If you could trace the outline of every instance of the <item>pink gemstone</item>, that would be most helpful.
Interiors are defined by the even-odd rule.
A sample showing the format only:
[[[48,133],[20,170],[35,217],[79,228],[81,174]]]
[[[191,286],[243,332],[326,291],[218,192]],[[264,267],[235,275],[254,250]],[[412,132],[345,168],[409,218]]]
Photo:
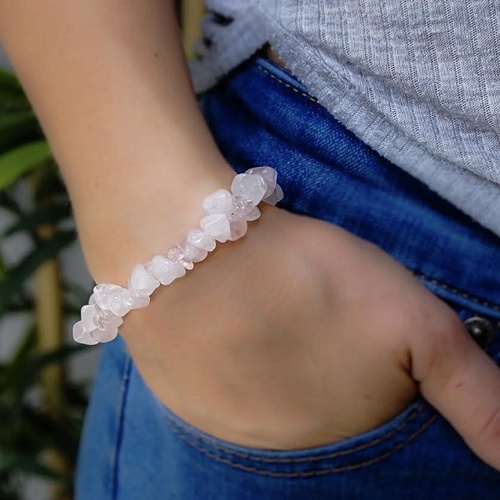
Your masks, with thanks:
[[[203,261],[208,255],[208,251],[193,245],[185,241],[184,246],[186,257],[190,259],[191,261],[195,263]]]
[[[234,206],[233,215],[240,214],[244,215],[245,219],[248,221],[252,221],[256,220],[260,217],[261,213],[258,207],[253,203],[242,198],[238,196],[234,196]]]
[[[211,215],[205,217],[201,220],[200,225],[203,230],[214,238],[221,243],[225,242],[229,239],[230,233],[230,226],[228,218],[223,214],[217,214]]]
[[[185,269],[190,270],[194,268],[193,262],[185,255],[185,249],[181,245],[177,244],[170,248],[167,252],[166,257],[170,260],[179,264],[185,268]]]
[[[164,285],[169,285],[176,279],[185,275],[186,269],[182,265],[167,258],[162,256],[155,256],[151,262],[151,271],[156,278]]]
[[[276,184],[275,188],[271,194],[270,196],[264,198],[263,201],[268,204],[273,206],[283,199],[284,195],[282,190],[280,186]]]
[[[224,189],[220,189],[205,198],[202,205],[206,215],[221,214],[229,214],[232,209],[232,196],[230,192]]]
[[[97,339],[101,343],[105,343],[109,342],[113,340],[117,337],[118,333],[118,329],[111,326],[110,326],[108,327],[107,327],[103,330],[100,329],[94,332],[92,332],[92,336]]]
[[[110,311],[102,310],[98,310],[95,320],[97,325],[97,329],[90,332],[90,336],[98,342],[108,342],[112,340],[116,337],[118,327],[123,324],[122,318]],[[114,291],[116,292],[121,293],[118,291]]]
[[[99,284],[94,287],[93,292],[93,300],[100,308],[105,309],[109,309],[108,301],[111,294],[117,291],[123,290],[123,288],[117,285],[102,283],[104,284]]]
[[[151,295],[156,288],[160,285],[159,281],[149,274],[144,265],[140,264],[135,266],[129,281],[129,289],[134,295],[138,295],[147,296]]]
[[[97,327],[96,318],[97,320],[97,311],[95,305],[86,305],[81,308],[81,315],[83,326],[87,332],[91,332],[93,330]]]
[[[245,172],[251,176],[256,174],[261,176],[266,181],[267,185],[267,190],[264,196],[265,199],[270,196],[274,192],[277,181],[277,172],[274,168],[267,166],[263,166],[259,167],[255,167],[250,169]]]
[[[78,322],[74,324],[72,331],[74,340],[79,343],[89,345],[94,345],[99,342],[93,339],[84,327],[82,321],[78,321]]]
[[[268,189],[268,184],[261,175],[256,174],[252,175],[244,174],[237,174],[233,180],[231,187],[232,192],[234,195],[239,196],[257,205],[261,202]]]
[[[230,217],[230,236],[229,240],[234,241],[242,237],[246,234],[248,226],[246,219],[237,215],[235,215]]]
[[[131,309],[138,309],[143,308],[148,306],[150,302],[150,297],[148,296],[138,296],[131,294],[130,295],[127,299],[127,304],[130,308]]]
[[[213,251],[216,246],[215,238],[201,229],[195,229],[188,232],[187,243],[209,252]]]
[[[126,299],[126,294],[124,297],[124,293],[131,293],[127,290],[117,290],[109,294],[108,299],[108,308],[110,312],[119,317],[123,317],[131,310],[123,299]]]

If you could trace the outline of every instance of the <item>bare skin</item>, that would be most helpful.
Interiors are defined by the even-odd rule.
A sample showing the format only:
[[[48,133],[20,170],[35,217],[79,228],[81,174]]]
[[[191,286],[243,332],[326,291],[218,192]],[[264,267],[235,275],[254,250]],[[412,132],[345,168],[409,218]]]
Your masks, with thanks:
[[[122,332],[137,368],[157,396],[187,421],[212,434],[240,444],[265,448],[291,449],[332,442],[374,427],[394,416],[420,391],[451,423],[483,460],[500,470],[500,370],[469,338],[455,314],[394,260],[379,249],[329,224],[274,209],[267,211],[242,241],[225,245],[186,278],[156,292],[151,307],[128,315]],[[86,258],[95,281],[125,284],[133,264],[143,261],[183,238],[187,230],[198,225],[202,196],[229,184],[233,174],[215,146],[198,111],[184,67],[171,4],[161,0],[20,2],[16,0],[0,0],[0,33],[52,145],[70,192]]]

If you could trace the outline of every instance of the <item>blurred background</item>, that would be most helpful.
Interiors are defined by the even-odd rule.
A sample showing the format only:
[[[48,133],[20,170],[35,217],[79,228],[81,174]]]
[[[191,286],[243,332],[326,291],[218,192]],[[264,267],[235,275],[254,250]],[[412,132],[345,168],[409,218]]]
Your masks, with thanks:
[[[0,46],[0,500],[69,500],[73,498],[73,480],[79,440],[93,376],[98,362],[99,348],[76,345],[71,337],[71,326],[76,321],[81,306],[87,302],[93,283],[87,272],[77,240],[68,198],[49,147],[27,100]],[[203,0],[181,0],[177,4],[186,55],[190,58],[203,10]]]

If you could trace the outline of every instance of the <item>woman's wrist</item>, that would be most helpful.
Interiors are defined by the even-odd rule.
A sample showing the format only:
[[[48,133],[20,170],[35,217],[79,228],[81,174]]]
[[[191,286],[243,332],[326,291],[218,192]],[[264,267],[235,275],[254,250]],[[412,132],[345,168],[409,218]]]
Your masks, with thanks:
[[[168,168],[173,160],[167,161],[163,172],[158,169],[158,174],[139,170],[133,179],[126,179],[115,191],[111,187],[105,191],[109,194],[90,194],[93,199],[86,198],[83,205],[74,204],[74,210],[79,230],[79,235],[88,268],[96,282],[110,282],[126,284],[132,267],[137,263],[145,260],[181,240],[189,229],[197,225],[203,213],[201,202],[205,196],[218,189],[229,187],[234,176],[234,171],[225,161],[209,164],[186,165],[184,170]]]
[[[81,309],[81,320],[74,325],[73,336],[76,341],[88,344],[111,341],[115,338],[124,316],[134,309],[141,309],[149,305],[151,295],[161,285],[169,285],[175,280],[184,276],[187,270],[192,270],[195,263],[203,261],[216,247],[216,242],[221,243],[238,240],[246,234],[249,222],[257,220],[261,214],[258,204],[274,205],[282,199],[283,193],[277,182],[277,172],[271,167],[265,166],[252,168],[234,177],[231,184],[230,191],[220,188],[204,197],[201,204],[204,214],[198,226],[192,228],[181,241],[160,252],[156,251],[154,256],[147,261],[135,264],[126,287],[111,283],[103,283],[96,286],[88,304]]]

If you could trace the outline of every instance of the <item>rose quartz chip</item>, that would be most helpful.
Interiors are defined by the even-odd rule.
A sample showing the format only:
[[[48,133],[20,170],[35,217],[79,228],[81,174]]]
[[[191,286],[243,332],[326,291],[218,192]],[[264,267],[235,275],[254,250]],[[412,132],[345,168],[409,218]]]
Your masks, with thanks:
[[[227,241],[230,236],[230,226],[228,218],[223,214],[213,214],[215,215],[210,215],[203,218],[200,223],[201,228],[207,233],[211,235],[216,240],[222,243]]]
[[[201,229],[196,229],[189,231],[186,242],[191,245],[195,246],[208,252],[210,252],[214,250],[216,246],[215,238],[206,232]]]
[[[158,280],[149,274],[144,265],[140,264],[134,267],[132,274],[129,281],[128,287],[132,294],[139,296],[150,296],[152,293],[160,284]]]
[[[162,285],[167,285],[171,284],[174,280],[185,275],[186,271],[185,267],[176,262],[172,261],[164,256],[155,256],[151,262],[151,271],[154,277],[159,280]]]
[[[241,197],[257,205],[261,202],[267,191],[268,186],[263,177],[257,174],[253,175],[245,174],[237,174],[232,182],[231,189],[233,194]]]
[[[232,196],[230,192],[223,189],[219,189],[204,199],[202,205],[206,215],[221,214],[229,214],[232,209]]]

